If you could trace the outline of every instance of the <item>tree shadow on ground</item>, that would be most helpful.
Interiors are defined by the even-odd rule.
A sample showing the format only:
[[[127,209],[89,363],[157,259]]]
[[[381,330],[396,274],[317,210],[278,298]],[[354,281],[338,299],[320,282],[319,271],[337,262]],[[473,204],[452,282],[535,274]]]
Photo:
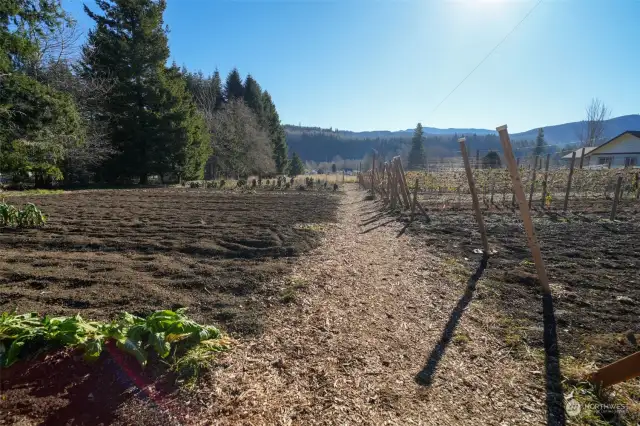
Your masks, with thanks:
[[[564,406],[564,397],[562,385],[562,379],[560,367],[560,358],[557,335],[557,326],[554,312],[552,295],[547,293],[542,296],[543,308],[544,332],[545,365],[547,425],[566,425],[566,418]]]
[[[431,385],[438,366],[454,334],[456,328],[465,310],[473,298],[477,283],[487,266],[488,259],[485,255],[482,259],[478,267],[472,276],[468,280],[464,295],[459,299],[457,304],[452,312],[439,341],[431,352],[423,368],[415,377],[416,383],[422,386],[429,386]]]

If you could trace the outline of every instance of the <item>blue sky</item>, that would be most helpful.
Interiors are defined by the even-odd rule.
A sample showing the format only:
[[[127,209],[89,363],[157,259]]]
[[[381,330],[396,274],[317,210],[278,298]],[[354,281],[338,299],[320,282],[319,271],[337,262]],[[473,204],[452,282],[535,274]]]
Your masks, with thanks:
[[[324,1],[228,0],[169,0],[164,20],[170,27],[169,40],[172,60],[191,69],[211,73],[217,66],[223,75],[236,65],[242,74],[251,73],[272,96],[284,123],[338,128],[344,130],[394,130],[412,128],[420,120],[424,126],[493,128],[507,123],[511,132],[583,119],[585,107],[594,96],[601,99],[612,109],[612,116],[640,113],[640,31],[638,27],[640,0],[544,0],[506,41],[434,112],[436,106],[535,5],[538,1],[510,0],[435,0],[401,1],[347,0]],[[92,23],[82,12],[82,0],[63,0],[63,5],[78,21],[82,29],[88,30]],[[84,0],[94,9],[93,0]]]

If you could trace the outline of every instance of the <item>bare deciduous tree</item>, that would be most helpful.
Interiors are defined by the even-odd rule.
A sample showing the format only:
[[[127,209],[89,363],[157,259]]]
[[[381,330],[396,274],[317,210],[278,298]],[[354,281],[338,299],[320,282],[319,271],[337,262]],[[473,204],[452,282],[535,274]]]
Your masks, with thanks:
[[[275,163],[272,157],[272,151],[268,134],[260,126],[253,112],[246,106],[242,100],[235,100],[227,103],[222,110],[210,113],[205,115],[212,137],[212,148],[214,153],[216,168],[224,173],[240,176],[246,176],[252,173],[270,173],[275,172]]]
[[[579,135],[580,145],[583,147],[592,147],[600,145],[603,141],[605,133],[605,121],[609,119],[611,111],[609,109],[600,99],[594,98],[586,108],[586,118],[581,124]]]

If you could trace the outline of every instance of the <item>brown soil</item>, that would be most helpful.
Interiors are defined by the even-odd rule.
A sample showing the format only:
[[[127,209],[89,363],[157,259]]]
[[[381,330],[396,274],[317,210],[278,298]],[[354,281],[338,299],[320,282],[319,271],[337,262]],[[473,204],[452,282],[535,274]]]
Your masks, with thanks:
[[[561,354],[574,356],[603,365],[637,351],[638,347],[623,337],[627,332],[640,333],[640,279],[638,273],[640,269],[640,203],[625,199],[614,222],[608,220],[612,201],[602,200],[572,200],[570,211],[534,209],[534,224],[552,288]],[[494,302],[498,310],[513,320],[510,325],[514,324],[524,332],[525,343],[532,347],[543,348],[542,335],[538,332],[543,326],[542,306],[540,302],[539,282],[517,209],[484,209],[483,216],[486,224],[490,247],[498,252],[490,260],[485,276],[488,285],[494,293],[488,303]],[[465,208],[430,209],[431,223],[426,223],[421,219],[409,229],[425,247],[434,248],[457,258],[467,258],[470,265],[480,256],[472,251],[481,248],[480,238],[472,209]]]
[[[290,269],[294,257],[317,245],[319,232],[313,227],[299,226],[334,221],[337,202],[336,196],[317,193],[283,192],[242,193],[200,190],[150,190],[83,191],[51,196],[13,198],[16,203],[36,202],[50,219],[45,228],[29,230],[0,229],[0,245],[3,249],[0,265],[0,310],[34,311],[44,314],[78,314],[91,319],[111,319],[123,310],[142,315],[164,308],[188,307],[190,314],[199,321],[220,323],[227,331],[244,335],[261,333],[263,313],[271,304],[278,303],[281,283],[273,281]]]
[[[341,203],[339,224],[328,227],[325,244],[298,261],[292,273],[292,279],[305,282],[307,287],[296,296],[297,303],[273,311],[268,317],[264,335],[242,342],[210,380],[195,392],[198,399],[210,401],[206,406],[193,407],[194,424],[247,425],[332,425],[355,424],[423,425],[540,424],[546,421],[556,425],[557,407],[547,408],[544,369],[538,360],[514,360],[505,344],[487,331],[495,321],[492,312],[474,299],[488,297],[481,265],[477,261],[471,268],[447,262],[446,258],[405,233],[398,238],[402,224],[379,213],[379,205],[364,200],[365,194],[352,187]]]
[[[152,399],[134,398],[112,408],[114,423],[128,423],[246,425],[378,424],[479,425],[565,424],[562,388],[557,373],[557,353],[547,352],[544,360],[537,355],[517,356],[499,332],[506,317],[525,320],[529,345],[540,344],[549,327],[542,327],[542,305],[530,264],[522,229],[508,209],[487,213],[492,246],[500,251],[486,266],[472,250],[480,246],[471,210],[432,212],[432,223],[415,222],[403,234],[403,222],[380,212],[380,204],[364,200],[365,193],[356,190],[356,185],[348,185],[344,198],[320,198],[302,222],[324,222],[322,244],[289,264],[277,278],[270,275],[272,283],[254,294],[258,304],[266,298],[271,309],[262,309],[262,333],[245,334],[209,377],[196,389],[160,405]],[[577,334],[589,324],[602,330],[622,329],[633,322],[619,309],[609,318],[615,325],[579,322],[572,310],[580,307],[578,299],[602,302],[590,294],[599,290],[592,275],[605,268],[597,257],[585,258],[578,244],[591,248],[596,238],[605,239],[613,226],[625,242],[603,241],[597,250],[623,257],[606,260],[625,267],[611,270],[624,274],[639,266],[624,264],[638,253],[630,238],[637,229],[629,222],[590,222],[578,215],[541,215],[536,221],[553,282],[561,352],[572,349],[562,315],[571,320],[570,329]],[[285,220],[291,224],[291,205],[281,204],[278,212],[265,201],[264,210],[272,218],[261,225],[263,229]],[[637,290],[620,286],[617,279],[610,278],[611,287],[637,302]],[[180,259],[185,253],[174,249],[165,261]],[[218,238],[225,230],[217,227],[204,241]],[[589,237],[583,237],[585,224],[595,225]],[[619,279],[638,280],[634,275],[616,275]],[[573,273],[566,272],[559,281],[558,271],[573,268]],[[247,259],[232,259],[245,268]],[[153,292],[143,287],[140,299]],[[236,270],[250,277],[251,268]],[[331,204],[340,202],[337,217]],[[119,273],[120,265],[113,264],[112,274]],[[127,255],[116,252],[121,263]],[[551,241],[563,248],[552,250]],[[169,222],[181,219],[176,212]],[[282,259],[260,260],[268,264]],[[562,244],[565,235],[574,239]],[[582,312],[591,316],[595,308]],[[181,279],[174,276],[164,284]],[[195,312],[205,315],[200,305]],[[132,230],[129,240],[138,238]],[[178,298],[184,294],[172,288]],[[637,317],[636,305],[629,305]],[[135,256],[151,256],[134,251]],[[211,306],[211,316],[219,309]],[[613,302],[607,309],[617,309]]]
[[[0,382],[2,392],[0,424],[33,425],[101,425],[124,424],[166,425],[179,424],[182,417],[172,395],[172,384],[164,380],[157,380],[150,371],[141,371],[134,359],[110,346],[96,363],[89,364],[84,361],[81,354],[68,350],[60,350],[40,357],[28,363],[20,363],[1,373]],[[124,413],[123,408],[138,400],[136,417],[131,417],[131,413]]]
[[[203,323],[218,325],[234,335],[246,337],[261,334],[265,315],[270,308],[280,305],[288,284],[284,279],[298,255],[318,245],[322,224],[335,221],[339,196],[318,193],[282,192],[243,193],[200,190],[150,190],[84,191],[48,196],[13,198],[14,203],[36,202],[50,219],[45,228],[29,230],[0,229],[0,311],[37,312],[44,315],[70,315],[78,313],[88,319],[112,319],[122,311],[143,315],[158,309],[188,307],[190,316]],[[174,383],[164,368],[142,370],[133,360],[112,349],[95,364],[87,365],[79,356],[62,351],[21,363],[0,371],[0,424],[160,424],[183,423],[180,406],[186,400],[171,387]]]

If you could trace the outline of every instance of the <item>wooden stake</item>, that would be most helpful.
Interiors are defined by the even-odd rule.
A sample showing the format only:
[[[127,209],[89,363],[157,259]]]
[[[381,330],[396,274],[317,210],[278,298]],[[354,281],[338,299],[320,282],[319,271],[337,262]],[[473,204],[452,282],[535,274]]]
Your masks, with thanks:
[[[398,157],[395,158],[395,163],[397,171],[399,189],[403,200],[405,205],[407,209],[410,208],[410,203],[409,198],[408,191],[406,187],[406,184],[402,170],[402,166]]]
[[[390,175],[389,183],[390,181],[391,205],[392,209],[395,209],[399,200],[397,185],[396,173],[396,169],[391,162],[388,167],[389,177]]]
[[[574,170],[576,154],[575,150],[572,155],[572,157],[569,174],[568,179],[567,187],[565,197],[563,211],[567,212],[566,211],[568,206],[569,197],[571,188],[572,178]]]
[[[617,181],[615,189],[614,199],[611,214],[609,219],[613,221],[615,218],[618,205],[620,197],[621,187],[623,179],[622,175],[619,175]]]
[[[481,212],[470,162],[467,153],[465,142],[465,137],[459,139],[460,146],[466,172],[474,210],[479,229],[481,236],[483,248],[483,253],[484,257],[489,257],[489,248],[484,221]]]
[[[536,173],[538,165],[538,157],[537,155],[534,159],[534,165],[532,175],[532,180],[531,184],[529,197],[528,204],[529,209],[531,209],[532,200],[534,191],[535,189]]]
[[[410,224],[413,220],[416,206],[417,198],[418,186],[419,182],[418,178],[416,178],[415,183],[415,185],[413,193],[413,199],[411,207],[411,209]]]
[[[476,160],[475,169],[479,169],[480,165],[480,151],[479,148],[476,152]]]
[[[580,161],[579,165],[579,169],[581,169],[583,168],[583,164],[585,153],[585,149],[583,146],[581,153]]]
[[[514,206],[515,206],[516,202],[515,190],[514,192],[512,189],[512,198],[511,205]],[[520,158],[517,158],[516,163],[516,165],[519,173],[520,163]]]
[[[371,171],[371,187],[372,195],[375,199],[374,182],[375,164],[376,156],[375,151],[373,154],[373,159]]]
[[[639,351],[620,360],[606,366],[598,370],[589,377],[589,381],[604,388],[605,387],[619,383],[640,376],[640,353]]]
[[[546,204],[547,188],[548,174],[550,159],[551,154],[547,154],[545,165],[545,171],[543,184],[542,201],[541,199],[542,208],[544,208]]]
[[[407,197],[407,208],[411,207],[410,206],[410,193],[408,185],[406,180],[406,176],[400,157],[396,157],[397,159],[398,164],[400,172],[401,182],[402,185],[404,190]]]
[[[390,169],[388,161],[385,165],[386,174],[387,178],[386,182],[387,188],[387,192],[389,196],[389,201],[392,202],[393,198],[393,194],[391,188],[391,184],[392,178]]]
[[[527,235],[528,243],[531,250],[541,286],[544,292],[550,294],[550,288],[544,262],[541,253],[536,237],[529,209],[528,210],[524,191],[513,153],[509,136],[506,125],[496,128],[498,132],[503,149],[506,162],[510,173],[514,191],[517,199],[521,216]]]

